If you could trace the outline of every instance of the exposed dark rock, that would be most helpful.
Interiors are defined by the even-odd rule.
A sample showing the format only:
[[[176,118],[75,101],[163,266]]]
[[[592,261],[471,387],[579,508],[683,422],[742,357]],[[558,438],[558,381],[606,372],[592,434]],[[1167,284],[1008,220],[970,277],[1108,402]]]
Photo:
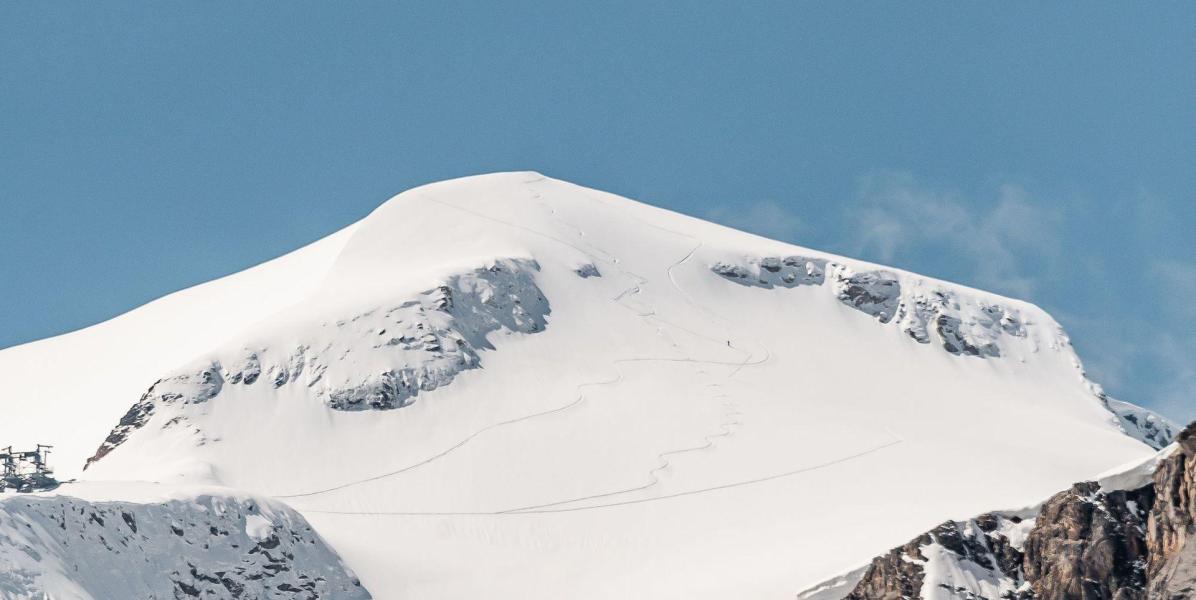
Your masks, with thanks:
[[[1045,501],[1022,540],[1010,540],[1011,525],[1024,527],[1031,522],[993,512],[965,522],[948,522],[898,548],[874,559],[847,598],[854,600],[892,600],[923,597],[924,588],[928,585],[957,599],[982,599],[984,590],[1001,589],[999,598],[1007,600],[1174,600],[1196,598],[1196,459],[1196,422],[1176,436],[1178,449],[1170,456],[1159,461],[1150,484],[1132,490],[1103,490],[1097,482],[1079,483]],[[946,552],[947,558],[975,577],[966,581],[928,580],[926,568],[934,552]]]
[[[531,276],[537,265],[509,261],[463,276],[451,278],[449,284],[426,293],[419,303],[401,305],[385,312],[384,318],[389,320],[384,346],[422,355],[420,359],[401,367],[382,372],[357,385],[334,388],[327,393],[327,403],[331,408],[343,410],[392,409],[409,405],[420,391],[429,391],[448,384],[462,371],[479,367],[481,362],[480,351],[494,348],[486,336],[497,331],[535,333],[546,328],[550,306]],[[428,317],[428,309],[443,313],[448,319]]]
[[[142,427],[150,420],[158,406],[181,403],[190,404],[205,402],[220,393],[225,382],[219,363],[212,362],[205,364],[193,371],[158,380],[147,391],[125,414],[99,447],[94,455],[87,460],[84,469],[102,458],[125,441],[132,432]]]
[[[1150,558],[1147,569],[1150,579],[1149,590],[1152,598],[1171,599],[1196,597],[1196,508],[1196,421],[1181,431],[1176,439],[1178,447],[1174,455],[1161,462],[1154,476],[1156,498],[1147,527],[1147,541]]]
[[[205,402],[219,395],[225,385],[253,385],[264,373],[275,389],[288,385],[322,386],[315,391],[331,409],[352,411],[394,409],[409,405],[418,394],[450,384],[462,371],[481,367],[481,351],[494,349],[490,334],[534,333],[545,330],[551,307],[533,278],[539,264],[527,259],[501,259],[490,266],[449,277],[446,283],[388,307],[377,307],[334,323],[338,330],[330,342],[300,344],[288,351],[244,348],[238,355],[210,361],[155,383],[119,422],[88,461],[87,466],[101,459],[151,421],[195,437],[196,443],[209,442],[198,428],[189,427],[187,405]],[[346,374],[342,368],[335,383],[324,378],[329,369],[353,360],[364,350],[378,363],[394,365],[379,372]]]
[[[824,284],[827,260],[795,256],[767,257],[749,260],[747,266],[734,265],[722,262],[712,265],[710,270],[731,281],[745,285],[770,289],[775,287],[790,288],[799,286],[820,285]]]
[[[1156,449],[1161,449],[1174,441],[1179,432],[1179,428],[1161,416],[1153,413],[1135,405],[1112,398],[1096,385],[1097,395],[1108,410],[1118,417],[1123,430],[1129,435],[1138,439]]]
[[[835,273],[836,281],[836,294],[840,301],[860,311],[875,317],[882,323],[888,323],[895,315],[901,299],[901,286],[895,274],[882,271],[870,271],[852,274],[841,268]]]
[[[340,598],[362,600],[370,597],[350,571],[299,514],[281,505],[263,506],[256,501],[222,496],[205,496],[157,503],[93,502],[66,496],[41,496],[0,500],[0,598],[92,597],[97,598]]]
[[[933,533],[927,533],[888,553],[874,559],[864,574],[863,578],[844,600],[894,600],[920,597],[924,575],[923,565],[927,559],[921,553],[921,548],[933,542]]]
[[[597,266],[591,263],[587,263],[576,268],[574,272],[580,277],[582,278],[601,277],[601,274]]]
[[[1018,517],[989,513],[968,521],[949,521],[874,560],[861,580],[846,598],[853,600],[891,600],[921,598],[923,589],[928,583],[955,597],[965,600],[995,600],[954,581],[926,581],[926,566],[930,559],[930,548],[949,553],[956,562],[970,564],[973,572],[988,572],[988,580],[1005,583],[1006,592],[999,598],[1019,600],[1030,597],[1016,590],[1020,581],[1022,553],[1004,534],[1001,528],[1010,523],[1017,524],[1021,521]]]
[[[936,329],[943,344],[944,349],[953,354],[961,354],[973,356],[1000,357],[1000,348],[992,341],[978,346],[961,331],[962,321],[957,317],[941,314],[936,318]]]
[[[1138,490],[1103,493],[1096,482],[1084,482],[1054,496],[1044,504],[1025,545],[1024,574],[1039,598],[1066,598],[1099,600],[1144,598],[1146,553],[1145,526],[1149,508],[1153,503],[1154,488],[1148,486]]]
[[[228,382],[232,384],[242,383],[246,385],[252,385],[259,377],[262,371],[261,363],[256,352],[249,351],[237,362],[227,377]]]
[[[780,257],[746,258],[743,265],[719,262],[711,266],[712,271],[728,280],[742,285],[769,289],[777,287],[788,288],[806,285],[819,286],[829,280],[836,297],[847,306],[873,316],[882,324],[897,321],[908,336],[920,343],[930,343],[936,334],[945,350],[954,354],[984,358],[1002,356],[998,341],[1002,336],[1025,337],[1028,333],[1018,310],[1008,306],[991,304],[976,298],[960,298],[955,291],[917,285],[906,291],[896,273],[880,270],[858,272],[845,265],[799,256]]]

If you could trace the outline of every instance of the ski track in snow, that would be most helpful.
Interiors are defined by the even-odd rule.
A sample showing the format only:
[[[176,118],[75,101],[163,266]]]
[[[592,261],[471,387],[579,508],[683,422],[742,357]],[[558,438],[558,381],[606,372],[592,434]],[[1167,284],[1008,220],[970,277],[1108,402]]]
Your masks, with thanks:
[[[861,458],[903,443],[902,439],[895,439],[888,442],[854,454],[806,467],[753,479],[745,480],[646,498],[642,498],[602,504],[563,508],[512,511],[461,511],[457,512],[385,511],[344,511],[322,510],[301,510],[305,512],[327,514],[358,515],[431,516],[509,516],[577,512],[661,501],[754,485],[815,471]]]
[[[667,457],[713,448],[717,438],[731,436],[734,426],[741,424],[735,417],[741,414],[732,402],[725,416],[732,419],[720,424],[720,432],[705,436],[702,445],[667,451],[657,455],[659,464],[648,472],[649,483],[603,493],[496,511],[469,511],[447,512],[425,511],[345,511],[305,509],[311,513],[353,515],[439,516],[507,516],[584,511],[658,501],[753,485],[814,471],[859,458],[902,443],[902,439],[886,428],[894,440],[861,452],[815,465],[753,479],[657,496],[592,505],[574,506],[568,505],[644,491],[662,482],[658,474],[672,465]],[[696,359],[692,357],[635,357],[613,360],[612,364],[617,374],[615,378],[579,384],[577,398],[565,405],[489,425],[470,434],[457,443],[418,462],[393,471],[319,490],[274,496],[285,499],[312,497],[400,475],[428,465],[463,447],[476,438],[490,431],[566,411],[579,405],[587,399],[583,388],[620,384],[626,378],[619,364],[639,362],[679,362],[736,367],[724,378],[728,381],[744,367],[761,365],[771,360],[771,352],[762,344],[763,358],[753,360],[756,352],[740,349],[728,338],[728,347],[747,355],[741,362]],[[606,263],[636,283],[611,299],[647,322],[654,321],[716,344],[723,341],[661,318],[651,306],[644,313],[623,302],[627,297],[640,294],[648,279],[622,267],[618,258],[587,244],[587,249],[545,233],[446,202],[423,196],[425,200],[487,220],[524,231],[574,249],[593,261]],[[730,321],[699,304],[677,281],[674,271],[692,258],[703,245],[702,241],[689,235],[652,224],[633,216],[635,220],[647,226],[691,240],[696,244],[685,255],[665,269],[670,283],[692,307],[709,316],[725,323]],[[550,211],[552,219],[576,231],[579,237],[585,238],[585,231],[557,217],[555,208],[542,204]],[[587,199],[602,204],[601,200],[586,193]],[[544,179],[523,182],[530,185]],[[533,193],[533,199],[540,199],[540,193]],[[658,332],[667,337],[663,330],[657,327]],[[727,398],[725,393],[715,398]],[[681,348],[670,340],[671,346]]]
[[[470,434],[457,443],[418,462],[393,471],[323,489],[293,494],[274,495],[273,497],[287,499],[310,497],[341,490],[363,484],[400,475],[427,465],[459,449],[481,435],[499,428],[566,411],[581,404],[586,398],[581,392],[583,388],[607,385],[616,385],[626,378],[617,365],[625,363],[656,361],[735,366],[735,373],[744,366],[760,364],[767,361],[769,357],[751,363],[752,353],[740,350],[748,354],[747,358],[741,362],[701,360],[688,357],[638,357],[613,360],[617,376],[611,379],[578,384],[578,397],[567,404],[547,410],[492,424]],[[624,290],[612,300],[644,319],[651,318],[701,338],[716,341],[711,337],[668,322],[656,316],[654,309],[644,314],[621,302],[625,297],[639,293],[647,279],[620,266],[618,259],[607,254],[606,262],[623,274],[636,281],[634,285]],[[592,252],[578,246],[545,233],[516,224],[503,221],[475,211],[430,198],[424,199],[471,215],[525,231],[575,249],[592,260],[598,260]],[[683,259],[671,265],[670,269],[689,259],[698,248],[694,247]],[[695,449],[685,449],[664,454],[672,454]]]

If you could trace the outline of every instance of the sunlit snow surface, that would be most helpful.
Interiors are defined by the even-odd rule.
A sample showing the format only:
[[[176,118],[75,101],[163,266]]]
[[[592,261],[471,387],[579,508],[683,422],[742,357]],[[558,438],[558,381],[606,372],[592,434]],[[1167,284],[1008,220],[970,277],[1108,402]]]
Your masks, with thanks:
[[[784,598],[856,566],[951,516],[1029,503],[1117,465],[1150,455],[1151,448],[1129,436],[1084,373],[1059,325],[1034,305],[907,273],[764,239],[532,173],[509,173],[435,183],[400,194],[345,231],[258,268],[176,294],[92,329],[0,352],[0,374],[13,385],[17,419],[0,420],[0,440],[57,443],[59,470],[75,474],[144,394],[153,409],[132,418],[106,453],[82,475],[87,479],[219,484],[279,498],[303,513],[377,598]],[[437,300],[446,288],[456,303],[446,307]]]

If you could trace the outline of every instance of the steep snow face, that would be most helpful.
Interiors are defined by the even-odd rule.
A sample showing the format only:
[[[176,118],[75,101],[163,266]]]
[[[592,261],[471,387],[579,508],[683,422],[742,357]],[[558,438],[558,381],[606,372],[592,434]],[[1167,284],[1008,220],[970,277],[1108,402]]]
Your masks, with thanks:
[[[371,597],[352,573],[298,513],[274,501],[249,497],[206,493],[189,497],[174,493],[175,499],[147,501],[94,501],[66,495],[0,496],[0,594],[3,598],[82,600],[117,598],[330,598],[363,599]]]
[[[769,289],[803,286],[825,286],[843,304],[874,317],[881,324],[893,323],[912,340],[924,344],[934,343],[950,354],[995,359],[1012,348],[1027,349],[1016,339],[1028,337],[1027,321],[1015,303],[941,282],[919,278],[909,280],[887,270],[875,269],[857,272],[850,266],[825,259],[791,256],[744,257],[737,263],[718,261],[710,267],[717,274],[735,283]],[[1117,419],[1124,433],[1156,449],[1161,449],[1171,443],[1179,428],[1165,418],[1141,407],[1108,397],[1097,383],[1088,380],[1077,357],[1073,363],[1089,389]],[[1035,353],[1044,339],[1054,351],[1070,347],[1070,339],[1057,327],[1054,335],[1042,335],[1032,340],[1029,350]]]
[[[52,443],[59,475],[65,478],[77,475],[116,420],[151,384],[211,349],[243,334],[247,328],[310,295],[356,228],[352,227],[277,259],[239,273],[163,297],[126,314],[73,333],[0,350],[0,378],[6,383],[2,401],[5,418],[0,419],[0,440],[17,448],[32,447],[38,443]]]
[[[302,389],[331,409],[344,411],[400,408],[413,402],[416,394],[449,384],[459,372],[481,366],[479,351],[493,348],[486,335],[496,332],[536,333],[544,328],[550,308],[531,276],[538,267],[532,260],[498,260],[488,267],[449,277],[445,284],[406,300],[368,309],[347,319],[323,322],[298,342],[280,349],[271,347],[268,339],[230,354],[206,358],[190,368],[155,383],[124,416],[87,464],[99,460],[125,441],[136,430],[147,425],[192,439],[197,446],[209,441],[202,428],[191,424],[192,416],[204,414],[203,404],[218,396],[228,385],[248,388],[259,382],[276,390],[285,386]]]
[[[315,265],[302,295],[167,369],[129,375],[140,384],[96,431],[87,450],[57,457],[81,463],[99,447],[86,478],[217,483],[283,499],[310,519],[377,597],[784,597],[859,564],[950,516],[1033,502],[1073,482],[1147,455],[1151,448],[1129,436],[1088,380],[1058,324],[1035,306],[892,269],[771,241],[531,173],[509,173],[442,182],[402,193],[337,238],[335,257]],[[74,434],[70,417],[29,419],[43,443]],[[152,352],[112,337],[113,351]]]

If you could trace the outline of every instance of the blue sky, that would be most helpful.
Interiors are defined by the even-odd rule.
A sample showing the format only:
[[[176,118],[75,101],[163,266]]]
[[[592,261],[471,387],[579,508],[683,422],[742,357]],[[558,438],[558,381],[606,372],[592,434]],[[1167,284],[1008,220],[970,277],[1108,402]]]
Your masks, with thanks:
[[[307,243],[358,219],[392,194],[421,183],[479,172],[530,169],[800,244],[869,259],[1036,301],[1063,321],[1091,371],[1115,394],[1182,420],[1196,418],[1196,241],[1196,68],[1196,9],[1190,4],[980,3],[656,3],[639,1],[591,3],[193,3],[5,3],[0,12],[0,347],[64,332],[114,316],[165,293],[245,268]]]

